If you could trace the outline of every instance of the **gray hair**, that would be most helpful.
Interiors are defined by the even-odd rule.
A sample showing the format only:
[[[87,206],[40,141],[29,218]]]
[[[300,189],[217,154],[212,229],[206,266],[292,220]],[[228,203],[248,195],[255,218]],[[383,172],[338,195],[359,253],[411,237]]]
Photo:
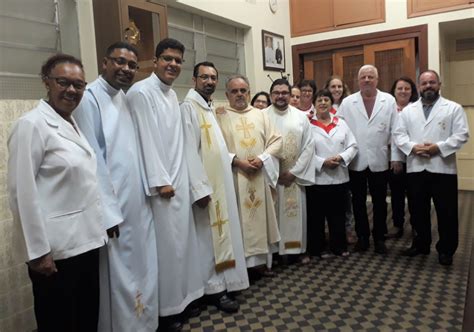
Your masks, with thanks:
[[[379,77],[378,73],[378,69],[373,65],[369,64],[365,64],[367,65],[363,65],[359,70],[358,74],[358,78],[363,70],[370,69],[374,70],[376,77],[377,78]]]
[[[229,76],[226,80],[226,82],[225,87],[226,85],[226,90],[228,90],[228,86],[231,81],[236,79],[240,79],[244,80],[249,87],[250,90],[250,84],[248,78],[243,75],[239,74]]]

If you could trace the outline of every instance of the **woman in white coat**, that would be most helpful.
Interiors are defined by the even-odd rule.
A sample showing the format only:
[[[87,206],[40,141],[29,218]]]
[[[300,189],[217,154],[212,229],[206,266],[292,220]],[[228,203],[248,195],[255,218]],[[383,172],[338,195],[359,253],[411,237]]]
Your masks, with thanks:
[[[98,248],[104,245],[107,235],[101,223],[101,211],[96,178],[96,159],[92,149],[70,115],[82,98],[86,84],[82,64],[78,59],[68,55],[60,54],[50,57],[42,67],[42,79],[47,91],[48,100],[40,100],[39,105],[16,122],[9,138],[8,185],[11,207],[15,223],[22,242],[23,254],[27,262],[29,275],[33,285],[34,307],[39,332],[46,331],[97,331],[99,291],[98,264]]]
[[[311,193],[307,199],[308,209],[308,250],[311,255],[325,258],[333,254],[345,257],[348,256],[345,227],[345,214],[346,210],[344,206],[349,188],[349,181],[348,166],[358,152],[357,144],[354,136],[345,122],[330,112],[333,98],[329,90],[324,89],[317,92],[314,97],[314,104],[316,111],[316,117],[311,120],[313,136],[315,142],[316,176],[316,185],[307,188]],[[326,247],[325,232],[325,222],[326,218],[328,222],[329,234],[329,252]]]

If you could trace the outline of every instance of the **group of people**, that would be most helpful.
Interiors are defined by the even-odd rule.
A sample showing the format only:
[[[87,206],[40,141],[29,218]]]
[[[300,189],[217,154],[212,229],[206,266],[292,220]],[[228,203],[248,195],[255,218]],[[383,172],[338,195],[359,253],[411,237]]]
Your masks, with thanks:
[[[271,276],[273,254],[288,255],[308,264],[312,257],[348,256],[348,236],[353,212],[357,236],[356,251],[368,250],[370,232],[366,204],[368,186],[374,206],[373,239],[376,253],[385,254],[387,205],[385,201],[389,178],[407,192],[412,225],[417,233],[412,245],[403,255],[429,254],[431,242],[430,201],[432,197],[437,211],[440,239],[437,245],[440,263],[450,265],[457,246],[457,186],[455,153],[468,139],[467,119],[461,106],[439,96],[440,79],[435,71],[425,71],[418,79],[421,98],[416,100],[416,87],[408,77],[394,82],[394,97],[377,89],[378,73],[373,65],[363,65],[358,74],[360,92],[350,95],[341,78],[332,76],[324,89],[317,91],[313,81],[304,81],[293,89],[285,78],[273,81],[268,94],[257,94],[250,104],[250,83],[244,75],[232,75],[225,82],[227,106],[213,108],[212,97],[219,79],[218,69],[209,61],[194,65],[193,84],[181,105],[172,87],[181,72],[185,50],[183,43],[169,37],[157,43],[151,76],[132,85],[138,66],[138,52],[132,45],[120,41],[107,48],[99,78],[87,85],[81,60],[60,53],[49,58],[43,66],[41,74],[48,96],[16,122],[9,139],[8,186],[13,215],[25,248],[24,254],[32,284],[38,331],[179,331],[185,318],[198,314],[205,303],[232,314],[240,309],[234,293],[249,288],[249,276]],[[397,236],[403,235],[403,215],[396,219]],[[329,244],[324,233],[328,222]]]

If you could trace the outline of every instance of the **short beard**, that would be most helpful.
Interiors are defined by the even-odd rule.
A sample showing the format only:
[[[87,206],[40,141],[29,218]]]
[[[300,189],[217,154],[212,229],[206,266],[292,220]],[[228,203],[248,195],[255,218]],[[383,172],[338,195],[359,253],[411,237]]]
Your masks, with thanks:
[[[421,95],[423,100],[428,102],[431,103],[436,100],[438,99],[439,95],[439,91],[427,90],[421,93]]]

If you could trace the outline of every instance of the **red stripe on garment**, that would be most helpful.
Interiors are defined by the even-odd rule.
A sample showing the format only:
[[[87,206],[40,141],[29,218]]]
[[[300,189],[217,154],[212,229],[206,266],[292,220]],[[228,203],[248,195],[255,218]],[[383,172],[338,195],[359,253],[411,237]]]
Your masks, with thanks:
[[[332,129],[336,127],[339,119],[337,117],[333,117],[332,122],[327,125],[326,125],[318,120],[313,119],[309,122],[314,125],[323,129],[328,135]]]

